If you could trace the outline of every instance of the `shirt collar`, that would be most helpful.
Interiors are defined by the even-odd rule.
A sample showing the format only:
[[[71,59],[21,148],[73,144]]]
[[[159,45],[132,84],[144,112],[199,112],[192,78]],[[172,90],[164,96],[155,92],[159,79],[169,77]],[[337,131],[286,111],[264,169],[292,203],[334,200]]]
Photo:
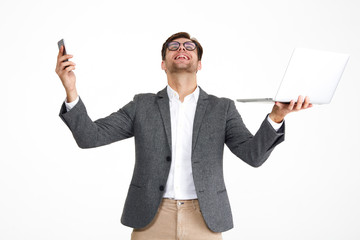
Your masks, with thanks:
[[[174,90],[168,85],[167,86],[167,93],[170,101],[172,101],[176,99],[179,100],[179,96],[177,92]],[[190,94],[185,97],[184,101],[187,101],[187,99],[194,99],[197,104],[197,102],[199,97],[200,91],[198,85],[195,90]]]

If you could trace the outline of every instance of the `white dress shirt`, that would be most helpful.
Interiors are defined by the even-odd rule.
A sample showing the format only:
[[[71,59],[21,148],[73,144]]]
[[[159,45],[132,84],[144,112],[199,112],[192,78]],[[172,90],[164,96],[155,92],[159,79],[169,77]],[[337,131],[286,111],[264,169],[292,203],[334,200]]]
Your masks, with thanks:
[[[192,174],[191,156],[192,146],[192,134],[195,112],[200,91],[198,86],[194,92],[184,98],[183,102],[180,101],[178,93],[169,86],[167,86],[167,91],[169,100],[171,123],[172,151],[172,160],[170,170],[163,197],[180,200],[197,199],[195,187]],[[69,111],[76,105],[79,100],[79,96],[77,99],[70,103],[65,102],[67,111]],[[283,123],[277,123],[273,121],[268,117],[266,118],[276,131],[281,127]]]
[[[197,87],[194,92],[186,96],[183,102],[180,101],[178,93],[169,86],[167,86],[167,91],[169,98],[171,125],[172,149],[172,159],[170,171],[165,189],[164,198],[171,198],[180,200],[193,199],[197,198],[192,172],[191,159],[193,125],[196,107],[199,96],[199,88]]]

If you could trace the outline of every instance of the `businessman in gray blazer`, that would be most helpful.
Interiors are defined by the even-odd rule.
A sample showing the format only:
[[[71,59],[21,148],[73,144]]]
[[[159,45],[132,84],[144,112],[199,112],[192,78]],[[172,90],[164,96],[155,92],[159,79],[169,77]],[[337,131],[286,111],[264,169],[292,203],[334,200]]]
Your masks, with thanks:
[[[131,137],[135,137],[135,165],[121,219],[122,224],[133,228],[131,239],[137,240],[142,239],[150,240],[191,239],[222,239],[221,233],[233,227],[232,215],[223,175],[223,159],[224,143],[238,157],[253,167],[258,167],[262,165],[276,146],[284,140],[285,125],[284,118],[288,113],[308,108],[312,106],[308,98],[299,97],[296,102],[285,104],[277,102],[270,113],[265,118],[256,134],[252,135],[245,126],[232,100],[218,97],[208,94],[197,85],[196,72],[201,69],[201,59],[203,51],[201,44],[187,33],[181,32],[169,37],[163,45],[161,68],[166,72],[168,85],[156,94],[139,94],[119,110],[104,118],[92,121],[88,115],[85,106],[76,89],[75,63],[68,61],[72,56],[63,54],[63,48],[59,50],[56,71],[66,91],[67,97],[61,108],[60,116],[71,131],[80,149],[100,146]]]

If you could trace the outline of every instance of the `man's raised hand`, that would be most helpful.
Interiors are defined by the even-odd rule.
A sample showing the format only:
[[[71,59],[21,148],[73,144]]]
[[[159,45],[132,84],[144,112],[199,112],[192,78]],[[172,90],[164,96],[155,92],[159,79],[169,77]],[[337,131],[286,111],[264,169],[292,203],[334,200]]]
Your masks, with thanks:
[[[296,112],[302,110],[307,109],[313,106],[310,102],[310,101],[309,97],[305,97],[305,99],[301,96],[299,96],[296,103],[293,99],[290,103],[285,103],[277,102],[275,103],[271,113],[270,112],[269,116],[273,121],[278,123],[282,122],[286,115],[292,112]]]
[[[55,71],[61,80],[66,92],[67,96],[67,102],[71,102],[75,100],[76,99],[78,95],[76,89],[76,77],[73,71],[74,69],[75,71],[75,63],[67,60],[73,57],[73,56],[69,54],[63,55],[64,50],[64,46],[61,46],[57,58],[57,62]]]

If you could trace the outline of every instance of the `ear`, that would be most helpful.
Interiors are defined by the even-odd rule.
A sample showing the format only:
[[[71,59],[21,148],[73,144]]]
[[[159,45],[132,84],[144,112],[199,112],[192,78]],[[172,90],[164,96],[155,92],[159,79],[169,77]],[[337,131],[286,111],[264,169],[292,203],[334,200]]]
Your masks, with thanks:
[[[198,63],[197,70],[201,70],[202,66],[201,61],[198,61]]]
[[[161,69],[166,71],[166,66],[164,61],[162,61],[161,64]]]

